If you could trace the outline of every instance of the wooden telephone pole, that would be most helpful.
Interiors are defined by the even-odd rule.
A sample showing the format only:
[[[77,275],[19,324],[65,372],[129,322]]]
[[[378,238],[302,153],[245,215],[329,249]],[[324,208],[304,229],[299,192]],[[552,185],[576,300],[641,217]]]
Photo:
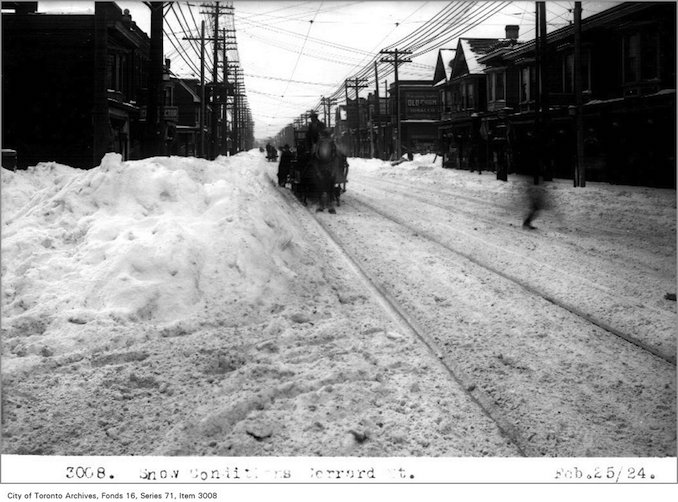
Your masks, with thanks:
[[[361,131],[359,89],[367,87],[366,80],[367,79],[354,77],[353,79],[348,79],[344,82],[347,87],[350,85],[355,89],[356,111],[356,147],[353,154],[360,157],[362,153],[361,144]],[[347,120],[348,118],[348,92],[347,94]],[[350,120],[349,122],[349,128],[350,126]]]
[[[151,24],[150,65],[148,88],[148,98],[146,118],[146,127],[145,156],[149,157],[163,154],[163,130],[162,125],[163,103],[162,99],[163,91],[163,38],[164,2],[146,2],[151,11]]]
[[[321,98],[321,103],[323,107],[323,111],[326,127],[329,128],[331,127],[331,106],[337,103],[336,99],[327,98],[323,96]]]
[[[395,71],[396,101],[396,143],[395,147],[396,155],[396,160],[402,156],[401,137],[401,128],[400,93],[400,89],[398,73],[398,67],[404,63],[411,62],[412,60],[408,58],[402,58],[402,55],[410,55],[412,51],[404,50],[398,50],[397,48],[391,51],[387,50],[380,51],[381,54],[386,54],[392,56],[392,58],[382,58],[381,62],[393,63]]]
[[[213,4],[202,4],[200,6],[209,10],[200,13],[213,16],[213,35],[212,39],[213,45],[213,61],[211,91],[211,103],[212,107],[211,114],[209,159],[213,160],[218,155],[219,149],[219,136],[218,132],[220,108],[220,104],[218,98],[218,75],[219,53],[219,42],[223,41],[225,44],[225,40],[219,37],[219,18],[221,14],[232,11],[234,7],[222,5],[219,1]]]
[[[574,178],[574,187],[586,187],[584,159],[584,147],[583,100],[582,93],[583,89],[582,74],[581,39],[581,22],[582,6],[580,1],[576,1],[574,9],[574,79],[576,112],[576,160]]]
[[[201,23],[201,35],[199,39],[194,37],[184,37],[183,40],[200,40],[200,46],[200,116],[199,125],[200,129],[199,134],[199,149],[198,156],[205,159],[207,156],[205,141],[205,125],[206,104],[205,81],[205,52],[206,48],[205,37],[205,23],[204,19]]]

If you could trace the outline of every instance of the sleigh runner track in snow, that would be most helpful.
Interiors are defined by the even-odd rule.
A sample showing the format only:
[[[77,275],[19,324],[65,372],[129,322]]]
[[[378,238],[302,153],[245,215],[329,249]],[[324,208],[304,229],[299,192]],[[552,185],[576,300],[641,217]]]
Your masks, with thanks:
[[[567,388],[582,400],[563,398],[566,412],[559,427],[567,429],[569,438],[565,441],[558,439],[552,428],[539,424],[559,417],[560,411],[543,414],[543,406],[550,407],[533,396],[545,393],[538,383],[533,389],[498,385],[491,377],[479,378],[482,373],[501,373],[492,368],[492,359],[521,373],[534,373],[536,369],[520,363],[514,354],[504,355],[505,346],[498,355],[487,355],[474,363],[461,359],[443,332],[444,325],[432,320],[408,303],[407,285],[387,281],[365,255],[356,252],[353,228],[344,226],[342,220],[377,218],[384,219],[401,228],[401,233],[429,243],[448,254],[453,253],[455,262],[461,256],[487,272],[513,284],[527,296],[538,298],[536,310],[547,308],[544,303],[551,304],[554,308],[567,311],[567,315],[555,314],[562,319],[575,315],[575,330],[583,333],[587,324],[593,331],[592,340],[582,334],[574,344],[575,353],[580,344],[605,347],[605,351],[593,349],[589,369],[596,372],[594,364],[615,364],[622,353],[625,361],[611,373],[622,377],[627,364],[638,367],[636,386],[645,379],[656,378],[663,388],[638,410],[653,409],[654,419],[661,423],[669,408],[663,404],[670,401],[675,383],[675,367],[671,356],[611,328],[572,307],[541,293],[522,281],[502,273],[446,245],[420,228],[409,224],[364,200],[353,185],[352,194],[346,197],[341,211],[335,216],[318,215],[315,219],[330,239],[353,265],[354,271],[390,315],[420,339],[437,357],[455,381],[497,425],[504,435],[516,444],[522,454],[532,456],[553,454],[574,456],[587,455],[624,455],[630,443],[635,455],[654,455],[658,449],[669,455],[675,442],[675,431],[669,421],[662,426],[652,425],[652,429],[661,431],[649,439],[645,437],[646,431],[633,425],[637,416],[618,417],[616,412],[610,413],[610,408],[620,405],[613,396],[605,395],[605,386],[594,382],[591,389],[575,389],[590,384],[567,365],[584,364],[566,360],[567,371],[563,375],[572,387]],[[601,422],[601,416],[618,420],[620,429],[634,429],[622,439],[606,438],[601,446],[593,446],[597,433],[588,424]],[[552,381],[542,387],[556,386],[558,393],[564,391],[548,374],[548,368],[544,367],[542,378]],[[387,268],[394,271],[407,269],[407,265],[388,264]],[[514,351],[531,351],[529,346],[515,347]],[[521,395],[520,403],[511,403],[513,395]],[[471,354],[487,348],[471,346]],[[614,385],[619,386],[623,380],[618,378]],[[364,250],[371,247],[362,242]],[[386,225],[374,224],[378,229]]]

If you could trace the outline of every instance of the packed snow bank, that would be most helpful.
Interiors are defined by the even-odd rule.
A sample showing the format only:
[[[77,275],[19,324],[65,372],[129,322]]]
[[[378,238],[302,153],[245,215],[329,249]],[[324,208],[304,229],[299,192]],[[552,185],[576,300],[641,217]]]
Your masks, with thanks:
[[[184,325],[209,305],[219,305],[223,323],[234,324],[250,311],[283,293],[303,251],[303,243],[287,213],[274,207],[277,200],[263,196],[269,179],[249,161],[249,152],[234,158],[219,158],[216,162],[172,157],[123,162],[118,154],[107,154],[100,166],[87,172],[51,163],[41,164],[25,171],[2,171],[3,198],[2,217],[3,328],[11,331],[25,331],[24,343],[16,349],[32,354],[64,352],[78,345],[90,345],[82,326],[144,321],[163,323],[169,329],[181,329],[171,323],[181,320]]]
[[[304,209],[272,181],[276,167],[256,151],[210,162],[187,158],[155,158],[127,163],[110,154],[97,169],[82,171],[46,163],[23,172],[2,172],[3,214],[2,227],[3,444],[5,453],[43,455],[231,455],[448,456],[517,455],[517,450],[464,392],[420,341],[390,319]]]

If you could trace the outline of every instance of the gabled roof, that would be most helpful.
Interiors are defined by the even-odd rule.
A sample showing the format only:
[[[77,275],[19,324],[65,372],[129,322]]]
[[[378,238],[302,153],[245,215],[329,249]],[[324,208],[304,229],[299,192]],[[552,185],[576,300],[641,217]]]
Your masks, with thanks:
[[[198,95],[184,79],[178,78],[176,80],[191,96],[194,103],[200,103],[200,98]]]
[[[446,49],[439,49],[433,79],[434,87],[445,84],[449,79],[451,75],[451,67],[456,51],[455,49]]]
[[[486,66],[478,61],[480,57],[490,51],[497,43],[500,39],[492,38],[460,38],[459,41],[454,64],[451,71],[459,76],[466,74],[483,74]],[[461,63],[465,63],[466,68],[460,67]]]
[[[527,42],[514,39],[501,39],[485,54],[478,57],[478,62],[487,66],[492,66],[492,61],[501,60],[504,55],[514,50],[516,50],[521,46]]]
[[[652,8],[658,5],[674,3],[672,2],[625,2],[590,16],[582,19],[581,28],[583,32],[601,26],[608,26],[613,27],[619,25],[619,21],[626,17],[629,17],[646,9]],[[551,44],[573,36],[574,30],[574,25],[569,25],[547,34],[547,43]],[[524,43],[507,53],[507,57],[511,59],[519,58],[534,51],[536,42],[534,39]]]

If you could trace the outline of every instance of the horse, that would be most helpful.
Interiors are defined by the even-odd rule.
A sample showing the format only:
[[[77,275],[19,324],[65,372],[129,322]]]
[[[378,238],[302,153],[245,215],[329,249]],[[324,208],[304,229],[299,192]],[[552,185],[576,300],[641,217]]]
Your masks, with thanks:
[[[333,206],[333,201],[338,200],[336,196],[335,188],[337,181],[339,156],[337,153],[337,148],[332,138],[327,135],[321,135],[318,140],[313,146],[313,152],[309,166],[313,175],[315,190],[319,197],[319,204],[317,211],[322,212],[328,205],[328,212],[333,213],[337,212]]]

